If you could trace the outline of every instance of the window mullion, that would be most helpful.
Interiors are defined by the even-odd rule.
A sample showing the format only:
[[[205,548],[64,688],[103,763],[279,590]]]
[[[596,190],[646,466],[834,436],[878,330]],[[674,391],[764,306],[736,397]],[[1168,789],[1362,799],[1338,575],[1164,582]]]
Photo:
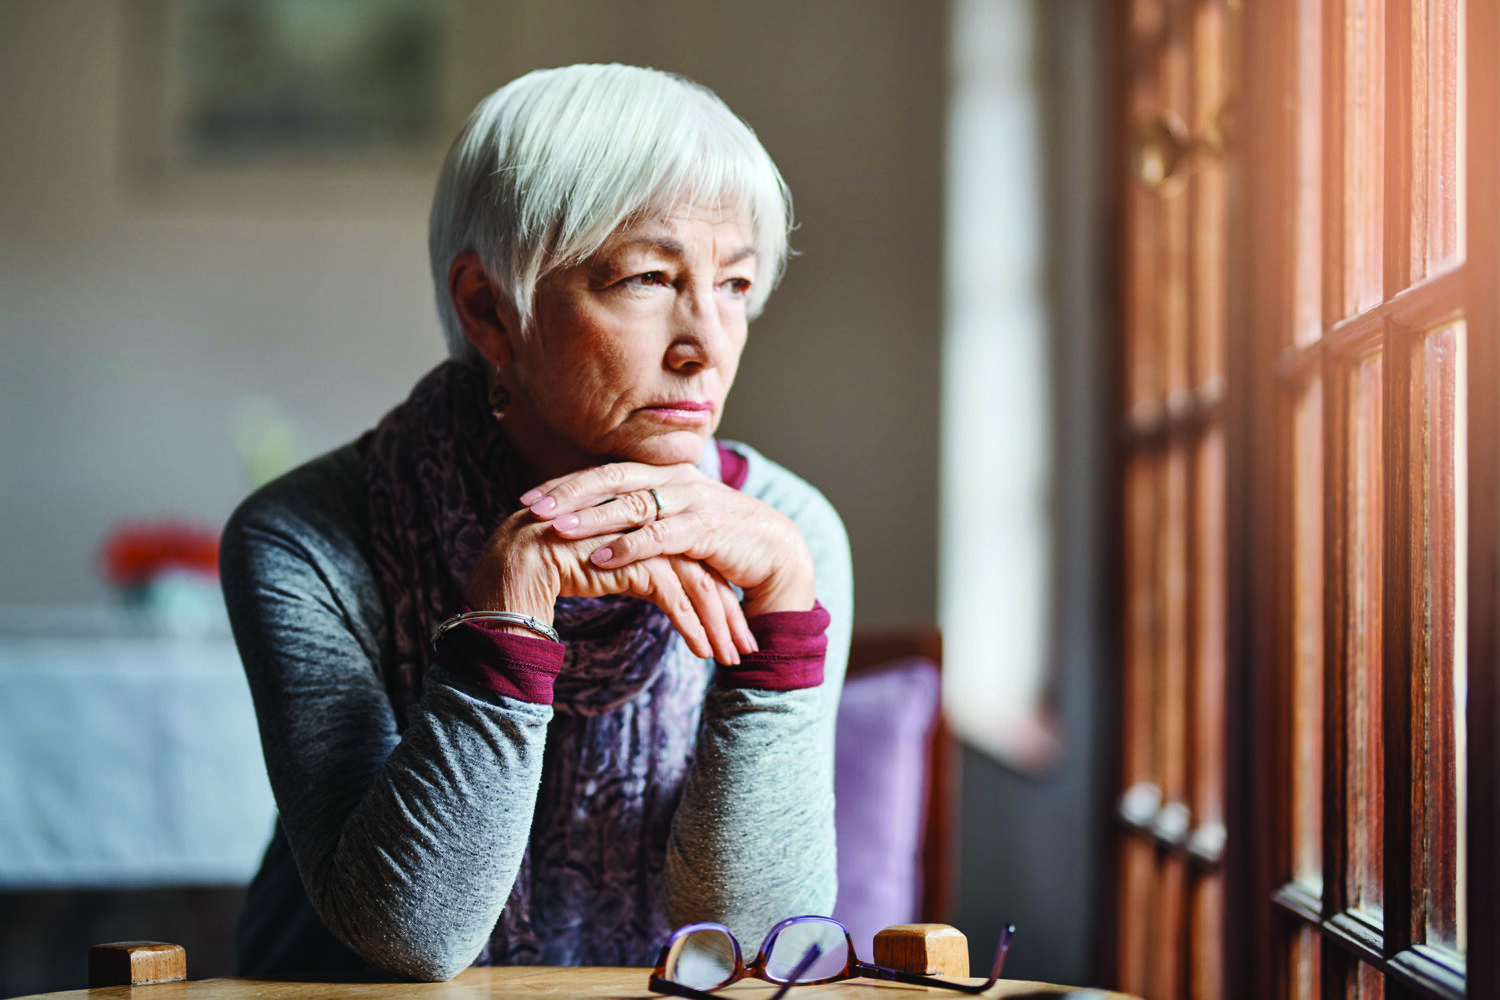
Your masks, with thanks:
[[[1326,919],[1343,910],[1347,904],[1349,854],[1346,834],[1348,793],[1346,786],[1351,769],[1346,720],[1349,711],[1346,676],[1349,659],[1347,622],[1351,605],[1345,524],[1346,492],[1338,485],[1347,482],[1349,465],[1349,393],[1347,365],[1333,352],[1323,352],[1324,415],[1324,532],[1325,597],[1324,644],[1324,783],[1322,916]]]
[[[1425,467],[1425,458],[1411,430],[1413,343],[1419,333],[1387,321],[1383,328],[1383,547],[1381,730],[1384,747],[1384,845],[1383,866],[1384,956],[1390,958],[1422,939],[1416,912],[1421,902],[1413,887],[1423,882],[1425,867],[1418,831],[1425,829],[1426,796],[1419,794],[1414,763],[1423,756],[1417,710],[1423,692],[1428,644],[1414,640],[1425,569],[1413,550],[1425,537],[1421,511],[1413,504],[1412,469]],[[1417,162],[1426,163],[1425,151],[1417,148],[1425,139],[1415,134],[1419,107],[1424,109],[1427,60],[1424,0],[1386,0],[1384,197],[1385,217],[1383,240],[1385,298],[1389,300],[1407,288],[1412,281],[1415,230],[1426,236],[1426,186],[1413,176]]]
[[[1414,784],[1413,758],[1421,753],[1414,721],[1425,669],[1426,643],[1415,642],[1413,623],[1420,610],[1415,606],[1423,570],[1411,551],[1420,533],[1420,513],[1412,503],[1412,467],[1425,459],[1413,453],[1415,443],[1411,436],[1412,333],[1388,325],[1384,349],[1383,455],[1384,461],[1382,645],[1382,734],[1384,745],[1384,845],[1383,876],[1385,957],[1389,958],[1420,940],[1415,920],[1416,900],[1413,887],[1423,874],[1419,842],[1413,833],[1424,826],[1425,799]]]

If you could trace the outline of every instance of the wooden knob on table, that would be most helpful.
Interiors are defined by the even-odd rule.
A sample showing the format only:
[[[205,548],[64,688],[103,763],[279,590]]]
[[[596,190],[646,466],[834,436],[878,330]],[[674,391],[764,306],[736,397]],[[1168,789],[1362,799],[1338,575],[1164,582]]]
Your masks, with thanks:
[[[950,925],[930,923],[891,926],[877,933],[874,939],[874,964],[910,973],[965,978],[969,976],[969,954],[966,936]]]
[[[184,947],[175,944],[147,941],[129,941],[96,945],[89,949],[88,974],[89,989],[125,985],[133,986],[184,980],[186,976],[186,961]]]

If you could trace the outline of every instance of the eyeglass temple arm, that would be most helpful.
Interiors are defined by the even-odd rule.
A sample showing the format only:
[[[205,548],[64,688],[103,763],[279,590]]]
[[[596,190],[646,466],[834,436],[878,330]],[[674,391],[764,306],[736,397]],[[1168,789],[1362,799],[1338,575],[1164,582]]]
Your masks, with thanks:
[[[685,998],[689,1000],[725,1000],[721,996],[672,982],[660,977],[653,973],[648,982],[648,988],[654,992]]]
[[[1012,939],[1016,932],[1015,925],[1007,925],[1001,932],[997,945],[995,960],[989,982],[991,985],[1000,978],[1002,968],[1005,962]]]
[[[809,947],[797,965],[770,1000],[780,1000],[793,985],[797,984],[808,970],[822,953],[822,948],[814,942]]]
[[[940,978],[905,972],[855,961],[854,970],[861,975],[876,979],[899,982],[910,985],[935,986],[970,994],[977,994],[986,991],[998,981],[1015,929],[1014,925],[1009,925],[1001,932],[991,977],[981,985],[958,984]]]
[[[956,989],[966,990],[968,988],[934,977],[920,974],[904,972],[855,960],[851,968],[856,975],[866,978],[897,982],[910,985],[950,987]]]

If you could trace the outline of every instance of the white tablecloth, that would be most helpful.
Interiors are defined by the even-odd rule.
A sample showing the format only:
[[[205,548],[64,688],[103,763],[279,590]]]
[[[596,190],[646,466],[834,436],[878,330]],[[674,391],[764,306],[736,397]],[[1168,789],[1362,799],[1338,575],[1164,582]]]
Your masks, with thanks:
[[[226,635],[180,638],[91,629],[86,634],[0,635],[0,890],[244,884],[253,874],[273,826],[274,806],[265,775],[250,698],[233,643]]]

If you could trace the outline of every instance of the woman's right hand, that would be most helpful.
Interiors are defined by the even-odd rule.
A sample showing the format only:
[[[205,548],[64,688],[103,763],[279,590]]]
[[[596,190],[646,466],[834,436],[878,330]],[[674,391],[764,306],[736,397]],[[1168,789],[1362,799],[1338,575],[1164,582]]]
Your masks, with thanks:
[[[648,600],[665,612],[695,655],[731,665],[740,663],[740,654],[757,650],[735,592],[716,571],[699,561],[683,555],[661,555],[613,569],[602,568],[589,561],[591,553],[619,536],[609,535],[577,540],[564,538],[523,508],[506,519],[487,541],[470,574],[463,597],[474,610],[504,610],[525,614],[551,624],[557,598],[625,594]],[[518,626],[504,626],[502,630],[529,635],[534,633]]]

